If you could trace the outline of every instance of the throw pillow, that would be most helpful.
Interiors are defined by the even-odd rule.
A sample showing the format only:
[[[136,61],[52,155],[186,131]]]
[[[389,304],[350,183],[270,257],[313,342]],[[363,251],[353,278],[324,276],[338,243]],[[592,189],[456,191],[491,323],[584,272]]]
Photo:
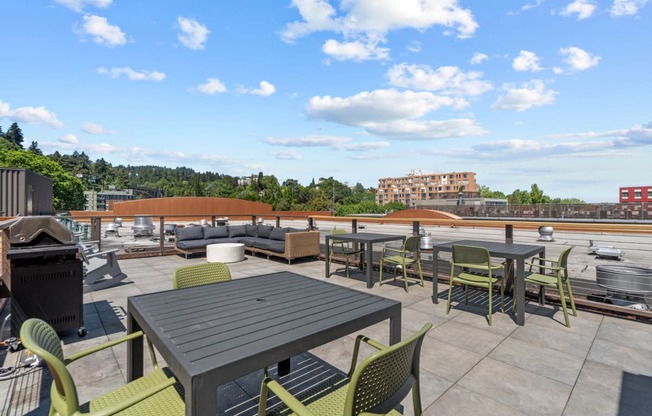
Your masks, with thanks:
[[[258,237],[263,238],[270,238],[271,233],[274,228],[273,226],[269,225],[260,224],[259,223],[257,233],[258,231]]]
[[[191,240],[202,239],[204,238],[202,227],[196,226],[177,228],[175,232],[176,234],[176,240],[179,241]]]
[[[258,237],[258,230],[257,225],[247,224],[245,226],[246,231],[246,235],[250,237]]]
[[[246,230],[245,225],[238,225],[236,226],[228,226],[229,237],[234,238],[232,237],[237,237],[246,236]]]
[[[270,235],[270,239],[272,240],[285,241],[285,236],[287,231],[285,228],[277,227],[272,230]]]
[[[229,236],[228,232],[228,228],[225,226],[220,226],[216,227],[203,227],[204,237],[205,239],[222,238],[226,238]]]

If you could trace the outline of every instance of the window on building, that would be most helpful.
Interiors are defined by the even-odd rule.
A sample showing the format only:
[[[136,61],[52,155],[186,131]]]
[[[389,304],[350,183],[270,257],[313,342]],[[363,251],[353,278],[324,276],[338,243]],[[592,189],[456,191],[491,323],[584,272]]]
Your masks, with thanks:
[[[628,196],[628,192],[627,190],[623,190],[621,193],[621,198],[628,198],[629,194]]]
[[[652,188],[650,189],[648,189],[647,192],[647,197],[648,199],[652,199]]]
[[[642,192],[639,190],[635,190],[634,194],[634,198],[636,199],[640,199],[642,196]]]

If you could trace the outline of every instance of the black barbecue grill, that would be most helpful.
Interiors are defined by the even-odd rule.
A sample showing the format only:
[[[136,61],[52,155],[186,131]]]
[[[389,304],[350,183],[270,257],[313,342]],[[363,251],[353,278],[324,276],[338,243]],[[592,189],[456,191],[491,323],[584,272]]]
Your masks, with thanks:
[[[2,273],[2,279],[11,300],[11,328],[12,336],[18,336],[21,324],[28,318],[39,318],[45,320],[58,332],[77,328],[79,336],[85,335],[86,331],[83,325],[83,269],[78,247],[70,230],[50,216],[28,216],[0,222],[0,230],[9,242],[7,257],[9,261],[9,273]]]

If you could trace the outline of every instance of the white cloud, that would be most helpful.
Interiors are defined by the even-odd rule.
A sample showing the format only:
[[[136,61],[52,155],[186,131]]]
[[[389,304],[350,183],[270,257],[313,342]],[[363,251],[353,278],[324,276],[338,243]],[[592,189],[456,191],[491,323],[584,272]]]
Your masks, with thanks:
[[[539,80],[535,80],[524,84],[519,88],[508,85],[505,86],[506,94],[499,97],[495,103],[491,105],[491,109],[496,110],[509,110],[524,111],[534,107],[550,104],[554,103],[557,92],[547,89],[543,81]]]
[[[561,15],[566,16],[577,15],[577,20],[583,20],[592,16],[596,9],[596,6],[592,0],[576,0],[566,6],[560,13]]]
[[[64,126],[62,122],[58,120],[55,114],[49,111],[44,107],[20,107],[12,110],[9,104],[0,100],[0,118],[8,118],[17,122],[23,122],[29,124],[45,124],[56,128],[60,128]]]
[[[271,95],[275,93],[276,89],[276,87],[272,84],[266,81],[261,81],[259,84],[259,88],[251,90],[250,93],[256,95],[263,96],[261,97],[266,97]]]
[[[422,47],[420,42],[418,41],[412,41],[407,47],[408,51],[415,53],[416,53],[420,52]]]
[[[474,120],[468,119],[452,119],[443,121],[429,120],[398,120],[386,122],[375,122],[365,123],[365,127],[370,133],[382,136],[390,137],[395,139],[412,141],[425,140],[430,140],[479,136],[486,134],[486,130],[479,126]]]
[[[282,160],[300,160],[304,157],[301,154],[293,150],[289,150],[285,151],[282,151],[270,152],[271,155],[277,159]]]
[[[392,89],[386,90],[375,90],[371,92],[362,92],[350,97],[316,96],[310,99],[306,106],[307,113],[312,117],[332,121],[343,124],[360,126],[367,122],[375,122],[395,120],[407,118],[418,118],[429,112],[443,107],[457,105],[457,101],[450,97],[438,96],[428,92],[399,91]]]
[[[322,51],[326,54],[340,61],[347,60],[361,61],[370,60],[385,60],[389,59],[389,49],[378,46],[377,42],[368,41],[366,42],[357,41],[349,42],[340,42],[333,39],[328,39],[322,47]]]
[[[610,9],[610,14],[613,16],[625,16],[634,15],[638,14],[639,10],[647,4],[648,0],[614,0],[611,8]]]
[[[115,134],[116,132],[108,129],[98,124],[90,122],[87,122],[82,125],[81,130],[86,133],[89,134]]]
[[[477,65],[481,63],[486,60],[488,60],[488,56],[485,54],[476,52],[472,57],[469,62],[473,65]]]
[[[197,20],[178,16],[177,21],[181,33],[178,34],[178,40],[185,46],[191,49],[198,50],[204,49],[208,36],[210,32],[205,25],[200,24]]]
[[[572,70],[585,70],[598,65],[601,57],[597,56],[594,56],[580,48],[574,47],[570,47],[566,48],[561,48],[559,52],[564,58],[564,62],[567,63]]]
[[[97,72],[102,75],[105,75],[111,78],[117,78],[124,74],[128,79],[134,81],[161,81],[166,78],[166,74],[156,71],[145,71],[147,70],[136,71],[128,67],[115,67],[110,69],[102,67],[97,68]]]
[[[460,119],[437,121],[419,119],[430,112],[446,106],[455,107],[462,107],[466,101],[454,98],[436,95],[429,92],[419,92],[409,91],[399,92],[393,89],[358,93],[350,97],[314,97],[306,104],[306,112],[312,117],[351,126],[361,127],[371,134],[406,140],[429,140],[442,138],[476,136],[486,133],[482,128],[475,124],[474,120]]]
[[[91,6],[99,8],[107,8],[112,5],[112,0],[55,0],[55,2],[60,4],[74,11],[79,12],[83,12],[83,9],[87,6]]]
[[[324,51],[339,60],[352,59],[361,61],[368,59],[388,59],[389,49],[377,47],[378,42],[384,42],[387,33],[394,30],[409,29],[424,31],[436,25],[456,29],[458,38],[467,38],[472,36],[479,27],[470,10],[461,8],[458,0],[348,0],[339,2],[339,13],[327,0],[292,0],[292,6],[298,10],[302,20],[288,23],[280,35],[285,42],[293,42],[302,37],[318,31],[328,31],[341,34],[344,41],[331,40],[322,46]]]
[[[453,66],[445,66],[434,69],[426,65],[409,65],[405,63],[401,63],[390,68],[386,74],[390,84],[396,86],[412,89],[430,91],[437,91],[443,94],[452,95],[465,95],[476,96],[492,89],[492,85],[485,81],[478,79],[483,76],[482,72],[473,71],[465,73],[457,67]]]
[[[214,94],[226,92],[227,90],[226,86],[217,78],[208,78],[206,82],[197,86],[197,90],[198,90],[202,93],[210,95],[214,95]]]
[[[271,145],[286,147],[321,147],[354,152],[378,150],[389,146],[389,143],[385,141],[366,142],[356,143],[350,137],[316,135],[287,138],[277,138],[269,137],[265,139],[265,142]]]
[[[94,15],[84,15],[83,19],[83,23],[81,26],[77,25],[74,27],[75,32],[83,36],[87,35],[92,37],[93,41],[101,45],[108,46],[110,47],[123,45],[127,43],[126,35],[118,26],[109,24],[106,18]]]
[[[67,134],[59,138],[59,142],[66,145],[74,145],[78,144],[78,140],[76,136],[72,134]]]
[[[537,72],[542,70],[542,67],[540,65],[540,58],[534,53],[529,51],[521,50],[519,56],[513,60],[512,66],[515,71],[521,72],[526,71]]]

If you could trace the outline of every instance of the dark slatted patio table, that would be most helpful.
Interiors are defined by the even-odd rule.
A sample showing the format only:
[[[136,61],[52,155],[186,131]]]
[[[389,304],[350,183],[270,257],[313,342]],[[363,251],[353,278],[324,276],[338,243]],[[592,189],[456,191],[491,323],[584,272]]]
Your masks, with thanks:
[[[365,245],[365,262],[367,266],[366,275],[367,285],[368,289],[373,287],[373,244],[377,243],[401,240],[401,241],[405,241],[405,236],[375,233],[350,233],[346,234],[326,235],[325,240],[326,250],[330,250],[330,240],[334,239],[335,240],[351,242]],[[330,278],[329,262],[326,258],[325,265],[325,277]],[[361,266],[362,268],[362,262],[360,262]]]
[[[518,325],[524,325],[525,321],[525,287],[524,280],[525,260],[533,256],[539,256],[545,259],[545,247],[540,245],[513,244],[509,243],[493,242],[473,240],[461,240],[437,244],[433,245],[433,303],[438,303],[438,282],[436,277],[438,276],[438,252],[452,252],[452,245],[460,245],[477,246],[486,248],[492,257],[502,258],[516,261],[516,270],[515,277],[517,284],[516,298],[517,302],[516,321]]]
[[[128,332],[143,330],[185,388],[186,415],[215,415],[217,406],[217,386],[332,341],[382,321],[389,319],[389,339],[392,344],[400,341],[401,323],[401,302],[395,301],[289,272],[280,272],[207,285],[128,297]],[[128,379],[132,380],[143,375],[143,340],[139,338],[128,343]]]

